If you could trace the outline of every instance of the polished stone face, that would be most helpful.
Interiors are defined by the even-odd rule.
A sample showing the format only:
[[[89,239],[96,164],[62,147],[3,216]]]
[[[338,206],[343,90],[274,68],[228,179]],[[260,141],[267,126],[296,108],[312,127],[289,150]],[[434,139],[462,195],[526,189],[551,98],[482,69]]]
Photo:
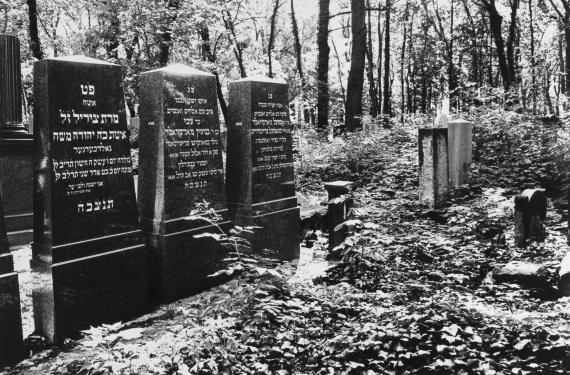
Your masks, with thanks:
[[[270,84],[259,82],[252,82],[251,97],[251,113],[252,171],[253,203],[265,202],[295,195],[294,186],[294,176],[291,127],[288,111],[287,84]]]
[[[220,269],[225,252],[217,242],[204,238],[193,238],[197,234],[207,232],[219,233],[220,228],[203,219],[185,220],[200,202],[208,201],[209,207],[218,210],[225,209],[225,190],[215,78],[212,74],[199,71],[183,65],[173,65],[143,73],[141,77],[141,118],[139,160],[139,203],[141,211],[141,225],[147,236],[150,247],[151,294],[154,300],[164,302],[187,296],[205,289],[218,280],[206,277]],[[227,220],[221,220],[218,225],[227,226]]]
[[[277,252],[277,257],[284,259],[293,259],[299,255],[299,231],[300,219],[295,194],[291,126],[288,113],[287,84],[279,81],[260,77],[243,79],[230,83],[227,168],[227,188],[228,206],[238,225],[256,225],[263,228],[256,231],[253,246],[256,250],[270,249]]]
[[[36,277],[42,280],[33,291],[35,328],[51,342],[62,343],[66,337],[77,337],[81,330],[93,325],[130,319],[147,311],[148,305],[148,272],[147,251],[139,225],[123,96],[121,67],[85,57],[66,57],[39,61],[34,66],[35,123],[34,234],[32,268]]]
[[[50,144],[46,153],[51,187],[51,200],[52,240],[54,245],[77,241],[136,229],[138,221],[129,144],[122,87],[121,67],[114,65],[52,59],[45,60],[44,71],[39,73],[44,75],[46,97],[38,98],[43,103],[45,112],[36,119],[42,143]]]

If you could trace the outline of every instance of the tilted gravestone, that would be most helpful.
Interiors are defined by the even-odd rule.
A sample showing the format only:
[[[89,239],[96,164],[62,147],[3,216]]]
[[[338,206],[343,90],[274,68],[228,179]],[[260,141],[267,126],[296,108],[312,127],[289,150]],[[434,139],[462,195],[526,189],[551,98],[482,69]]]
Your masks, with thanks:
[[[13,363],[21,359],[24,353],[23,346],[22,321],[21,316],[19,290],[18,275],[14,270],[13,257],[9,250],[8,241],[5,226],[1,201],[0,203],[0,333],[0,368]]]
[[[1,178],[0,187],[2,198],[4,205],[5,222],[10,245],[20,245],[29,243],[32,239],[33,215],[32,199],[33,189],[33,169],[32,165],[33,137],[23,125],[22,116],[22,91],[20,61],[20,45],[17,36],[0,34],[0,174]]]
[[[472,123],[462,119],[456,119],[448,123],[448,134],[449,172],[450,186],[455,187],[464,184],[466,174],[469,170],[472,159]]]
[[[420,203],[427,205],[431,208],[438,208],[444,205],[447,201],[449,192],[448,169],[448,129],[440,128],[421,128],[418,133],[419,161],[419,197]]]
[[[215,280],[207,277],[218,270],[225,252],[217,242],[207,238],[193,238],[197,234],[208,232],[220,234],[222,227],[227,227],[226,215],[222,148],[217,104],[216,81],[214,75],[182,65],[174,65],[141,74],[141,101],[140,112],[141,120],[139,158],[139,205],[141,213],[141,226],[149,238],[150,246],[151,294],[155,300],[169,301],[195,293],[212,285]],[[198,213],[193,221],[185,219],[204,201],[210,203],[208,208],[216,210],[220,217],[200,219],[206,212]],[[217,220],[216,226],[207,220]]]
[[[35,170],[34,183],[34,234],[32,270],[41,281],[33,292],[35,325],[37,331],[46,336],[50,342],[60,343],[67,337],[76,337],[80,330],[93,325],[129,319],[146,311],[148,304],[147,255],[142,233],[139,229],[122,85],[121,66],[81,56],[62,57],[34,63]]]
[[[263,228],[255,231],[252,247],[257,250],[270,249],[278,252],[278,258],[291,260],[298,257],[300,249],[300,214],[295,193],[291,125],[289,118],[287,94],[288,85],[283,81],[262,77],[240,79],[229,84],[229,114],[226,182],[228,207],[237,225],[255,225]]]
[[[526,189],[519,195],[515,196],[514,229],[514,236],[516,245],[520,247],[524,247],[527,240],[544,242],[546,235],[546,231],[544,223],[547,212],[547,200],[544,189]]]

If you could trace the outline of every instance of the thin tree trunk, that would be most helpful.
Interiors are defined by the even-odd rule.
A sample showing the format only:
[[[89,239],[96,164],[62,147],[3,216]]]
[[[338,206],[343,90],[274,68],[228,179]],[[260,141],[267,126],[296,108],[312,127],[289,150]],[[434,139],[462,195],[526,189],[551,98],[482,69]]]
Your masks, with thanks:
[[[32,54],[36,59],[40,60],[44,58],[44,55],[42,50],[41,43],[39,36],[38,26],[37,9],[37,5],[36,0],[27,0],[29,21],[30,47]]]
[[[310,120],[310,113],[307,107],[306,88],[306,80],[304,74],[302,60],[302,50],[299,33],[298,26],[295,14],[294,5],[294,0],[290,0],[291,12],[291,16],[292,28],[294,40],[294,47],[296,59],[296,64],[301,83],[301,102],[304,121],[307,124]]]
[[[533,15],[533,11],[532,0],[529,0],[528,4],[529,6],[530,28],[530,46],[531,62],[530,60],[531,66],[531,86],[532,108],[532,114],[536,116],[536,83],[535,60],[535,47],[534,32]],[[560,69],[563,71],[565,69]]]
[[[172,42],[172,23],[176,20],[177,16],[177,11],[180,4],[180,0],[168,0],[167,7],[168,13],[166,17],[165,23],[159,28],[161,31],[159,39],[159,65],[162,67],[167,65],[169,61],[170,55],[170,50]]]
[[[498,12],[495,5],[495,0],[482,0],[485,9],[488,12],[490,24],[490,28],[497,51],[497,55],[499,63],[499,67],[504,89],[507,91],[510,89],[511,83],[510,79],[511,77],[505,54],[505,45],[502,35],[502,17]]]
[[[369,84],[370,110],[369,112],[371,117],[376,118],[378,114],[378,103],[377,92],[374,77],[374,62],[373,57],[372,38],[372,34],[371,30],[372,28],[371,19],[370,0],[365,0],[367,1],[366,5],[368,9],[367,14],[367,46],[366,50],[367,62],[367,76]]]
[[[243,51],[242,44],[238,41],[234,23],[228,11],[226,9],[223,19],[225,27],[230,33],[233,40],[234,46],[233,52],[235,56],[238,63],[238,67],[240,72],[240,76],[243,78],[247,77],[247,75],[244,63],[243,55]]]
[[[202,58],[204,61],[208,61],[214,64],[216,63],[217,57],[212,51],[210,38],[209,35],[209,29],[206,25],[202,25],[198,32],[201,37],[202,41]],[[223,95],[222,87],[219,76],[218,72],[214,68],[211,73],[215,76],[217,96],[220,106],[224,120],[227,125],[228,122],[228,108],[227,104]]]
[[[347,94],[345,110],[345,123],[347,131],[353,131],[362,127],[362,95],[364,79],[364,72],[366,53],[366,34],[365,9],[364,0],[351,0],[351,5],[352,23],[351,27],[352,31],[352,38],[351,61],[347,86]]]
[[[570,84],[568,84],[570,75],[570,23],[569,25],[570,19],[570,14],[567,12],[564,20],[565,28],[564,28],[566,44],[565,53],[565,69],[566,91],[566,95],[570,97]]]
[[[319,0],[319,13],[317,37],[318,58],[317,69],[317,125],[319,129],[323,130],[327,129],[328,125],[329,95],[328,75],[329,65],[329,58],[330,48],[328,42],[329,30],[328,32],[330,9],[329,10],[330,0]]]
[[[343,84],[341,63],[339,55],[334,40],[330,39],[335,53],[337,64],[337,68],[339,84],[340,85],[343,103],[344,106],[346,106],[346,94],[344,84]]]
[[[563,45],[564,43],[562,36],[561,36],[563,28],[563,24],[560,27],[560,32],[558,38],[558,50],[560,77],[561,92],[566,92],[566,82],[564,74],[565,70],[564,47]]]
[[[382,68],[383,62],[382,58],[383,56],[383,32],[381,22],[382,17],[381,16],[381,12],[378,12],[377,33],[378,31],[378,48],[377,71],[377,83],[378,81],[377,87],[378,104],[377,106],[379,114],[382,108]],[[380,8],[381,4],[381,0],[379,0],[378,7]]]
[[[517,82],[517,73],[515,57],[514,45],[516,37],[517,23],[517,13],[520,1],[521,0],[512,0],[511,6],[510,21],[509,29],[506,46],[507,54],[507,58],[510,81],[513,83]]]
[[[407,19],[409,16],[409,1],[406,1],[406,5],[405,9],[404,14],[405,21],[403,23],[402,46],[400,58],[400,78],[401,100],[401,111],[400,120],[402,123],[404,119],[405,103],[404,76],[405,53],[406,49],[407,31]]]
[[[391,6],[390,1],[392,0],[387,0],[386,4],[385,31],[385,36],[384,71],[384,87],[383,91],[384,95],[383,108],[383,113],[387,118],[391,116],[391,102],[390,79],[390,20]]]
[[[273,78],[274,74],[273,75],[272,55],[272,51],[274,47],[275,41],[275,27],[277,15],[278,10],[281,5],[280,0],[275,0],[272,14],[270,18],[270,32],[267,50],[268,60],[268,77]]]

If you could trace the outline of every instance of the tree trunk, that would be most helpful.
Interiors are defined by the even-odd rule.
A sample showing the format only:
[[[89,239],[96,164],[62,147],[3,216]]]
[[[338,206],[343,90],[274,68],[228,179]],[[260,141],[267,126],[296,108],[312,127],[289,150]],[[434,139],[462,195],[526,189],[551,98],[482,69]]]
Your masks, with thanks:
[[[512,0],[511,6],[510,21],[509,29],[506,46],[508,67],[510,80],[511,83],[514,83],[518,81],[517,77],[517,73],[515,57],[514,45],[516,37],[517,23],[517,13],[520,1],[521,0]]]
[[[384,71],[384,86],[383,91],[384,95],[383,108],[383,114],[385,115],[386,119],[391,116],[391,102],[390,79],[390,20],[391,6],[390,1],[392,0],[387,0],[386,4],[385,29],[385,36]]]
[[[167,9],[168,11],[163,25],[159,28],[161,32],[159,39],[159,66],[163,67],[167,65],[169,61],[170,55],[170,50],[172,42],[172,23],[176,20],[177,14],[178,9],[180,4],[180,0],[169,0],[167,3]]]
[[[566,93],[566,86],[565,73],[564,75],[565,69],[565,62],[563,48],[564,41],[561,35],[562,33],[563,25],[560,25],[560,33],[558,37],[558,50],[560,78],[560,84],[562,92]]]
[[[366,53],[366,33],[365,10],[364,0],[351,0],[352,28],[352,38],[351,61],[347,87],[347,94],[345,112],[345,123],[347,131],[353,131],[362,127],[362,95],[364,79],[364,72]]]
[[[343,83],[342,76],[341,63],[340,59],[334,40],[331,40],[332,45],[334,50],[337,62],[337,68],[339,84],[341,88],[342,98],[344,107],[345,105],[346,107],[346,96],[345,89]]]
[[[273,75],[272,55],[272,51],[274,47],[275,41],[275,27],[277,15],[278,10],[281,5],[280,0],[275,0],[272,14],[270,18],[270,32],[267,50],[268,60],[268,77],[273,78],[274,74]]]
[[[39,36],[38,26],[37,11],[37,7],[36,0],[27,0],[29,11],[29,24],[30,44],[30,48],[34,57],[39,60],[43,59],[44,57]]]
[[[330,9],[329,10],[330,0],[319,0],[319,13],[317,37],[318,58],[317,69],[317,125],[320,130],[326,130],[328,126],[329,94],[328,76],[329,64],[329,58],[330,48],[328,42],[328,33]]]
[[[228,30],[233,39],[234,47],[233,51],[235,56],[238,63],[238,67],[240,72],[241,79],[247,77],[246,71],[243,58],[243,51],[242,44],[238,41],[234,23],[228,11],[226,11],[223,19],[226,30]]]
[[[208,61],[215,64],[218,57],[212,53],[211,44],[209,34],[209,29],[206,25],[202,25],[198,32],[201,37],[202,41],[202,58],[204,61]],[[223,95],[221,82],[220,81],[218,72],[214,69],[211,73],[215,76],[218,101],[219,102],[223,117],[226,124],[228,123],[228,109],[227,104]]]
[[[407,30],[407,20],[409,16],[409,1],[406,1],[406,5],[404,13],[403,31],[402,38],[402,46],[400,58],[400,78],[401,100],[401,110],[400,120],[403,124],[404,119],[405,105],[404,75],[405,55],[406,50]],[[413,20],[409,23],[412,24]]]
[[[367,76],[369,84],[370,110],[369,112],[371,117],[376,118],[378,114],[378,101],[376,87],[374,77],[374,63],[373,59],[372,38],[371,27],[372,29],[371,19],[370,0],[367,0],[366,5],[368,9],[367,14],[367,41],[366,54],[368,66],[367,67]]]
[[[490,28],[497,51],[497,55],[499,62],[499,67],[504,89],[508,91],[511,85],[511,77],[505,54],[505,48],[501,30],[502,26],[502,16],[498,12],[495,5],[495,0],[482,0],[485,8],[489,15],[490,24]]]
[[[304,121],[307,124],[310,120],[310,113],[307,107],[306,88],[306,80],[304,74],[302,60],[302,50],[297,22],[294,9],[294,0],[291,0],[290,4],[291,8],[291,15],[292,29],[294,40],[294,48],[295,52],[296,62],[297,69],[301,83],[301,98]]]
[[[378,16],[377,28],[378,36],[378,48],[377,71],[377,90],[378,102],[377,106],[379,114],[381,112],[382,102],[382,69],[383,59],[382,61],[383,53],[383,32],[381,22],[381,14],[379,11]],[[380,9],[381,0],[379,0],[378,6]]]
[[[566,81],[566,95],[570,97],[570,84],[568,84],[568,77],[570,77],[570,23],[569,25],[570,19],[570,10],[566,13],[566,17],[564,19],[564,25],[567,27],[564,27],[564,36],[566,40],[566,64],[565,69],[566,67],[566,73],[565,77]]]
[[[531,62],[530,60],[531,68],[531,87],[532,109],[532,114],[536,116],[536,84],[535,61],[535,49],[534,32],[533,15],[533,11],[532,0],[529,0],[528,5],[529,5],[530,29],[530,46]],[[563,71],[565,70],[561,69]]]

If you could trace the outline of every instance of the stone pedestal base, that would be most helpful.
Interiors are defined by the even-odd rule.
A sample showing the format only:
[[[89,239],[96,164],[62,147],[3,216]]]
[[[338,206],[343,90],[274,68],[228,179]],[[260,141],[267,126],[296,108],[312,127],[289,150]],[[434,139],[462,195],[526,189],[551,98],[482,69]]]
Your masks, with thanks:
[[[419,150],[419,197],[420,203],[427,205],[431,208],[438,208],[446,204],[449,192],[448,169],[448,129],[440,128],[424,128],[419,130],[419,138],[418,142]]]
[[[149,263],[150,295],[153,303],[165,303],[196,294],[227,280],[227,277],[207,277],[223,268],[223,261],[228,251],[212,238],[194,238],[195,235],[206,233],[220,234],[220,229],[226,231],[230,225],[229,221],[224,221],[218,224],[219,228],[204,221],[189,221],[181,218],[164,222],[168,234],[149,234]]]
[[[457,119],[448,123],[448,128],[449,144],[448,148],[449,158],[449,177],[451,187],[456,187],[464,183],[465,174],[469,171],[470,165],[472,161],[472,123],[461,119]]]
[[[12,364],[22,359],[24,354],[23,343],[22,325],[20,305],[18,277],[17,273],[13,272],[13,262],[12,255],[8,253],[0,255],[0,367]]]
[[[147,250],[141,240],[142,236],[140,230],[111,236],[53,247],[53,263],[49,264],[35,258],[31,263],[33,272],[41,279],[38,288],[33,291],[34,315],[36,330],[45,336],[50,343],[60,344],[67,338],[77,338],[82,330],[103,323],[111,323],[127,320],[143,314],[148,310],[148,273]]]

